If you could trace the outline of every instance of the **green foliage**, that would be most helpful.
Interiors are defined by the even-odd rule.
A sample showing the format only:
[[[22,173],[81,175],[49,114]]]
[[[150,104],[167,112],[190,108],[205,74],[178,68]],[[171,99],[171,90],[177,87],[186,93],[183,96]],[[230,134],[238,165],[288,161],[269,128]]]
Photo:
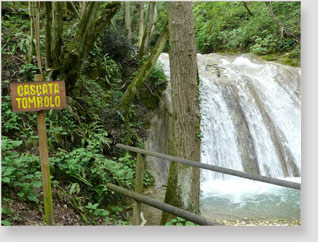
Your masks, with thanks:
[[[3,96],[2,99],[1,107],[2,115],[2,134],[7,135],[13,132],[15,132],[21,130],[21,123],[23,120],[21,116],[16,113],[12,112],[11,97],[12,96]]]
[[[98,217],[100,216],[101,217],[106,217],[110,214],[108,210],[104,209],[102,209],[98,208],[99,204],[99,203],[92,204],[90,201],[85,207],[88,211],[91,214]]]
[[[108,134],[102,124],[96,121],[97,122],[85,123],[80,123],[78,127],[76,127],[76,129],[78,133],[81,137],[81,141],[82,147],[86,147],[85,146],[89,149],[103,151],[104,147],[106,147],[110,148],[110,144],[111,140],[107,138]]]
[[[147,79],[148,79],[149,83],[154,83],[158,88],[161,87],[161,89],[165,89],[166,85],[166,83],[167,79],[163,69],[163,64],[161,63],[156,63],[154,67],[149,75]]]
[[[275,38],[273,34],[268,33],[268,30],[265,30],[261,33],[265,35],[265,37],[264,38],[257,36],[254,37],[255,41],[255,43],[250,49],[252,53],[263,55],[270,53],[276,52],[278,49],[278,42]]]
[[[190,221],[188,221],[182,218],[178,217],[175,218],[166,223],[165,226],[193,226],[198,225]]]
[[[36,74],[38,70],[38,67],[34,65],[31,63],[26,63],[22,65],[22,69],[20,71],[21,74],[24,74],[27,81],[32,81],[34,76],[34,74]]]
[[[274,13],[282,23],[285,29],[292,33],[294,37],[288,36],[282,36],[280,28],[266,6],[265,2],[247,2],[248,7],[254,16],[250,15],[242,2],[194,2],[194,9],[196,36],[197,48],[200,53],[209,53],[219,51],[250,51],[257,54],[284,53],[299,48],[300,44],[296,41],[300,38],[300,2],[272,2],[270,3]]]
[[[167,83],[166,77],[163,69],[163,65],[160,63],[156,63],[156,64],[149,75],[145,82],[145,86],[137,97],[139,97],[139,98],[146,107],[152,110],[156,109],[158,107],[160,100],[162,92],[165,90]]]
[[[103,54],[108,54],[111,58],[117,62],[122,66],[129,65],[133,64],[136,61],[134,47],[131,42],[126,36],[123,31],[117,30],[113,28],[109,28],[105,30],[100,39],[100,44],[99,44]]]
[[[116,198],[106,187],[107,182],[115,183],[126,188],[132,188],[133,184],[133,179],[135,175],[135,170],[130,167],[135,167],[132,163],[136,161],[125,158],[119,159],[123,162],[118,162],[105,158],[95,147],[91,146],[92,147],[74,149],[70,152],[59,152],[51,159],[53,164],[56,168],[53,173],[63,177],[63,180],[75,182],[80,184],[81,188],[81,192],[87,193],[91,201],[95,201],[98,203],[105,202],[110,200]],[[76,189],[76,185],[71,185],[70,189],[70,193],[74,193]]]
[[[121,66],[114,61],[109,55],[110,54],[105,52],[101,47],[101,41],[98,42],[91,51],[88,58],[84,62],[82,69],[82,72],[88,76],[89,78],[94,79],[103,86],[104,84],[110,85],[113,83],[121,83]]]
[[[33,155],[29,153],[26,154],[17,152],[16,150],[22,143],[22,141],[12,140],[5,136],[2,136],[2,147],[2,167],[1,171],[2,175],[2,181],[3,195],[6,196],[12,191],[15,191],[18,197],[25,201],[29,201],[37,203],[39,202],[39,192],[36,190],[42,187],[40,167],[39,157]]]
[[[1,225],[6,226],[10,226],[11,224],[9,221],[5,220],[1,220]]]

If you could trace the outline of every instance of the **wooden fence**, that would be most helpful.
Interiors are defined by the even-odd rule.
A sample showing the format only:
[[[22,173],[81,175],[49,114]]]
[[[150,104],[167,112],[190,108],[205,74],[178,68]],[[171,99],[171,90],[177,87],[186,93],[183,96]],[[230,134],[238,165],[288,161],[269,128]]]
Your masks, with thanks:
[[[175,162],[212,171],[244,178],[267,183],[299,190],[301,189],[301,184],[289,181],[248,173],[231,169],[206,164],[184,159],[160,153],[121,144],[117,144],[116,147],[137,153],[136,175],[135,192],[130,191],[112,184],[108,183],[107,188],[129,197],[136,201],[133,212],[133,225],[140,225],[141,221],[140,213],[141,211],[141,202],[151,206],[180,217],[201,225],[223,225],[211,219],[191,213],[187,211],[150,198],[141,194],[143,191],[143,177],[145,162],[145,155],[153,156],[159,158],[164,159],[170,162]]]

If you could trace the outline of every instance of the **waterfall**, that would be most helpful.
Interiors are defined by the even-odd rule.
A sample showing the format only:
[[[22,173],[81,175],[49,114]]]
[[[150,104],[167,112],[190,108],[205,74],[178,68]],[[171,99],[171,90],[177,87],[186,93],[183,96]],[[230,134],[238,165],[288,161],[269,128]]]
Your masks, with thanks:
[[[287,177],[299,177],[301,169],[301,141],[300,68],[286,66],[276,63],[264,61],[250,54],[236,55],[227,55],[211,54],[205,55],[197,54],[200,82],[201,141],[201,162],[242,171],[280,178]],[[208,171],[203,171],[205,180],[222,179],[229,179],[229,176]],[[168,54],[161,54],[159,61],[163,63],[166,76],[170,76]],[[168,82],[168,90],[164,93],[165,99],[169,99],[167,92],[171,90]],[[171,100],[168,105],[171,110]]]
[[[201,150],[201,162],[263,175],[271,177],[295,177],[300,176],[301,164],[301,121],[300,98],[300,69],[279,64],[263,61],[249,54],[238,56],[224,56],[215,54],[203,55],[198,54],[198,63],[200,79],[201,117]],[[203,172],[206,179],[228,179],[228,176],[220,174]]]
[[[264,61],[251,54],[233,55],[211,54],[203,55],[199,53],[197,57],[200,80],[201,144],[201,162],[270,177],[286,179],[300,179],[301,169],[301,93],[300,68],[292,67],[276,63]],[[264,212],[265,207],[271,216],[290,217],[300,217],[300,195],[299,191],[248,180],[210,171],[202,170],[201,177],[201,189],[203,193],[203,205],[201,205],[202,214],[209,215],[214,215],[219,212],[233,214],[240,216],[254,216],[265,217]],[[169,77],[169,59],[168,54],[161,54],[159,61],[163,64],[165,73]],[[168,88],[165,94],[165,99],[169,99],[170,83],[168,83]],[[261,215],[256,212],[261,210]]]

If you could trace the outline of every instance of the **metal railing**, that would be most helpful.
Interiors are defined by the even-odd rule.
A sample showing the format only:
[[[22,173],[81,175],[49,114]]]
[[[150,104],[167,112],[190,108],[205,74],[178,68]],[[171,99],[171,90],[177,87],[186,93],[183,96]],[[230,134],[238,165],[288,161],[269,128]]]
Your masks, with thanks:
[[[117,144],[115,147],[138,153],[164,159],[168,161],[171,161],[188,165],[212,171],[235,176],[253,180],[281,186],[301,190],[301,184],[289,181],[273,178],[244,172],[226,168],[216,166],[198,162],[184,159],[164,154],[137,148],[121,144]]]
[[[244,178],[257,181],[285,187],[300,190],[302,184],[289,181],[249,173],[207,164],[172,156],[156,152],[121,144],[116,144],[116,147],[137,153],[136,177],[135,188],[135,192],[130,191],[112,184],[108,183],[106,187],[136,200],[133,213],[133,225],[140,225],[141,202],[160,209],[164,211],[183,218],[201,225],[222,225],[213,220],[191,213],[187,211],[170,205],[147,197],[141,194],[143,190],[143,178],[145,159],[145,155],[147,155],[159,158],[164,159],[170,162],[175,162],[212,171]]]

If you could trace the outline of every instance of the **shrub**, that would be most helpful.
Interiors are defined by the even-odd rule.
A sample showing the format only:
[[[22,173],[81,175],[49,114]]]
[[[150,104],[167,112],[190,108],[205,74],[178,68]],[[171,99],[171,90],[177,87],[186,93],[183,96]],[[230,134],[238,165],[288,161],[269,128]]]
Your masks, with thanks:
[[[103,55],[107,54],[114,60],[119,63],[123,66],[131,64],[135,62],[135,58],[136,54],[134,48],[134,47],[131,42],[126,36],[125,34],[118,31],[113,28],[107,28],[103,33],[100,39],[101,40],[99,45],[102,50]]]
[[[38,203],[40,192],[36,190],[42,187],[39,157],[29,153],[25,154],[19,154],[16,150],[22,143],[22,141],[16,140],[12,140],[5,136],[2,136],[2,167],[1,171],[2,175],[2,183],[3,195],[7,197],[10,193],[10,192],[14,191],[22,200]]]

